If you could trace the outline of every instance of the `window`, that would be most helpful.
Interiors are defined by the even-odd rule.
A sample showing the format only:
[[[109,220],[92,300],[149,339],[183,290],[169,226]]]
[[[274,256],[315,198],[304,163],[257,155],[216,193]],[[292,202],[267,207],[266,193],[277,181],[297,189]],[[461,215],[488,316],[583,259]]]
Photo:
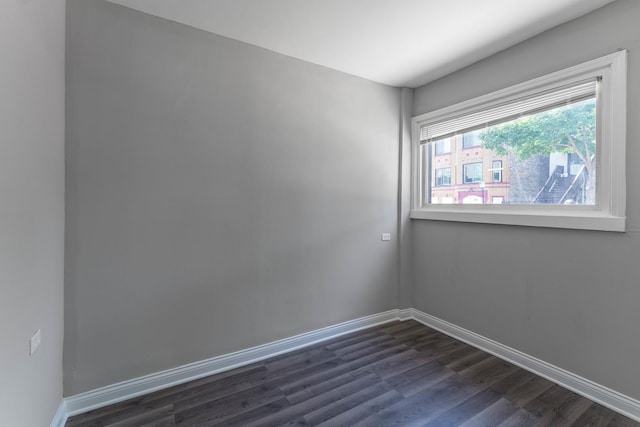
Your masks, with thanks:
[[[494,160],[492,163],[492,181],[495,182],[502,182],[502,161],[500,160]]]
[[[451,168],[443,168],[439,169],[435,169],[435,186],[443,186],[450,185],[451,183]]]
[[[482,176],[482,163],[472,163],[470,164],[463,164],[463,181],[466,185],[466,183],[474,183],[483,181]]]
[[[479,136],[480,131],[473,131],[471,132],[467,132],[462,135],[462,145],[463,149],[468,148],[476,147],[481,145],[481,142]]]
[[[505,89],[419,116],[414,118],[412,218],[566,228],[624,231],[625,223],[626,61],[626,52],[622,51]],[[444,151],[444,141],[453,139],[461,142],[463,148],[479,147],[451,157],[448,184],[444,184],[444,172],[432,171],[432,154]],[[460,183],[451,187],[457,200],[479,200],[476,205],[430,203],[432,188],[451,184],[450,168],[461,171]],[[489,165],[486,177],[490,182],[484,183],[483,164]]]
[[[435,142],[435,155],[449,154],[451,151],[451,143],[450,138],[446,138]]]

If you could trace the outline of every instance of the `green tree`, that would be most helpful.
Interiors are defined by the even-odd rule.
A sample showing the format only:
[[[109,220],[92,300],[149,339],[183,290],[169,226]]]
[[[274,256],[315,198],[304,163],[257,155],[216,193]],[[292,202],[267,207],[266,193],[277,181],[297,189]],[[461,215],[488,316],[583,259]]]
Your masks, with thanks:
[[[596,144],[596,107],[595,100],[589,100],[529,116],[488,128],[478,136],[483,142],[483,147],[490,149],[501,155],[513,155],[521,161],[526,160],[535,155],[548,155],[554,152],[569,153],[575,153],[586,167],[587,179],[587,189],[592,189],[595,176],[596,162],[595,156]],[[591,190],[587,194],[594,194]]]

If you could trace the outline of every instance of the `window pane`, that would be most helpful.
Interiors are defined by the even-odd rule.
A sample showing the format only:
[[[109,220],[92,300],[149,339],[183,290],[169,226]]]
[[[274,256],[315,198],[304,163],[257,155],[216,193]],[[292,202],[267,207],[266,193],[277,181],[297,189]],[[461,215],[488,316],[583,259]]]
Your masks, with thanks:
[[[444,168],[440,169],[436,169],[435,174],[435,185],[438,186],[450,185],[451,183],[451,168]]]
[[[473,147],[478,146],[482,143],[479,137],[480,133],[480,131],[471,131],[473,132],[468,132],[463,134],[462,137],[463,144],[463,148],[469,148]]]
[[[467,164],[463,165],[463,177],[464,183],[473,183],[482,181],[482,163],[475,163],[471,164]]]
[[[430,178],[425,181],[425,200],[437,200],[441,204],[485,203],[490,204],[581,204],[594,205],[596,192],[596,102],[593,98],[587,100],[552,109],[446,139],[426,144]]]
[[[435,142],[435,154],[438,155],[446,154],[451,152],[450,139],[451,138],[447,138],[445,139],[439,140]]]
[[[498,160],[496,160],[492,162],[492,177],[493,182],[502,182],[502,161]]]

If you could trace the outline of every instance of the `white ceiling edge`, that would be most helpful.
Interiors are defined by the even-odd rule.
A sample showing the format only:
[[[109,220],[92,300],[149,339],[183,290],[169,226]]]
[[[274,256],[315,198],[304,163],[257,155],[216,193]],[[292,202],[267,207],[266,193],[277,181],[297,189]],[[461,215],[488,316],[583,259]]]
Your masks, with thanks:
[[[509,0],[403,0],[242,0],[107,0],[133,9],[260,47],[309,62],[396,87],[419,87],[550,29],[610,3],[615,0],[537,0],[528,2]]]

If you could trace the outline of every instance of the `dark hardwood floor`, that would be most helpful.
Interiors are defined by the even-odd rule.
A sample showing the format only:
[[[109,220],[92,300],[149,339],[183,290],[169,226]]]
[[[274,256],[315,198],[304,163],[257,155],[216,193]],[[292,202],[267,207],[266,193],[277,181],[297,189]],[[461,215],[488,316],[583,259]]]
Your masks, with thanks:
[[[368,426],[640,426],[640,424],[529,372],[413,321],[390,323],[354,333],[244,367],[170,388],[70,418],[65,426],[277,426],[281,425]]]

